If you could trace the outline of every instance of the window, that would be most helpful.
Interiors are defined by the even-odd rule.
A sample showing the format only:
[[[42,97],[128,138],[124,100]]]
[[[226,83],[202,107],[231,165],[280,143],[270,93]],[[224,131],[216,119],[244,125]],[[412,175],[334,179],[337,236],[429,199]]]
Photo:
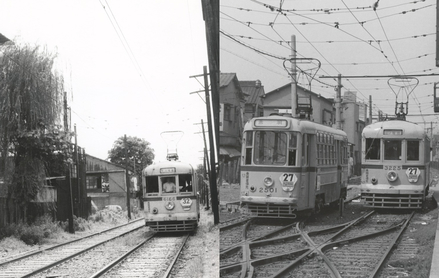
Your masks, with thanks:
[[[286,161],[287,143],[287,138],[286,133],[282,132],[266,131],[256,131],[254,141],[255,139],[254,147],[255,145],[254,156],[254,163],[258,165],[285,165]]]
[[[185,194],[183,193],[188,193],[193,192],[192,181],[192,175],[190,174],[180,174],[178,178],[179,192]]]
[[[232,120],[231,117],[231,105],[229,104],[225,104],[224,107],[224,120],[230,121]]]
[[[95,193],[100,192],[109,192],[109,181],[108,174],[97,174],[99,175],[87,176],[86,179],[86,185],[88,190]]]
[[[302,166],[304,166],[308,165],[308,161],[309,153],[308,136],[307,134],[303,134],[302,139]]]
[[[146,186],[145,192],[146,194],[151,193],[157,193],[159,192],[158,177],[156,176],[147,176],[146,178],[145,176]],[[157,194],[153,194],[151,195],[155,195]]]
[[[162,188],[162,193],[167,194],[176,193],[176,184],[175,177],[163,177],[161,178]]]
[[[293,166],[297,165],[296,163],[297,145],[297,134],[295,133],[290,133],[289,135],[288,154],[288,165]]]
[[[245,165],[250,165],[252,160],[252,154],[253,136],[253,132],[249,131],[247,133],[246,131],[244,136],[245,144]]]
[[[384,140],[384,160],[401,160],[401,141],[399,140]]]
[[[407,160],[410,161],[418,161],[419,159],[419,141],[413,141],[409,140],[408,142],[407,140]]]
[[[379,160],[380,158],[380,139],[372,138],[366,138],[365,152],[365,159],[368,160]]]

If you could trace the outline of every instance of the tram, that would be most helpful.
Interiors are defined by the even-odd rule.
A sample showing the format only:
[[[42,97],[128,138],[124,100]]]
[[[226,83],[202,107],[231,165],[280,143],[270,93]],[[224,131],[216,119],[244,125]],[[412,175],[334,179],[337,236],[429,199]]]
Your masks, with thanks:
[[[145,216],[145,225],[158,232],[166,232],[195,231],[197,227],[200,217],[199,199],[197,193],[197,176],[194,169],[191,164],[178,161],[178,156],[174,155],[168,155],[167,161],[155,163],[145,168],[142,172],[143,197]]]
[[[289,115],[273,115],[271,116],[254,118],[246,123],[243,134],[240,181],[241,187],[240,202],[245,211],[256,216],[295,218],[300,212],[318,212],[326,204],[336,205],[342,200],[346,198],[348,175],[347,134],[343,131],[336,129],[307,120],[294,118]]]
[[[425,131],[420,125],[403,120],[396,119],[373,123],[365,127],[362,133],[362,156],[361,197],[367,207],[401,209],[421,209],[429,190],[430,178],[430,140]]]

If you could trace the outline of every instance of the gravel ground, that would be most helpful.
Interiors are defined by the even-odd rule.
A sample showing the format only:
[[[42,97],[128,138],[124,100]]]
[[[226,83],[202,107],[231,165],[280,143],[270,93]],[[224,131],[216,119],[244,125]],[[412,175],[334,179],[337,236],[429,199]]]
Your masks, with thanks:
[[[427,207],[423,210],[417,212],[405,232],[403,236],[412,239],[417,243],[419,249],[417,258],[402,261],[390,259],[389,265],[405,268],[407,272],[404,277],[429,277],[436,231],[438,224],[438,214],[439,210],[435,199],[431,196],[433,192],[430,192],[427,202]],[[355,200],[353,202],[346,204],[343,214],[340,216],[338,209],[333,209],[326,207],[322,210],[320,214],[310,217],[307,221],[306,226],[311,227],[320,227],[345,223],[358,218],[372,209],[364,207],[363,201]],[[226,203],[239,201],[239,184],[233,184],[231,185],[227,184],[220,187],[220,200],[224,208]],[[224,209],[220,211],[220,222],[240,217],[241,213],[237,210],[232,209],[228,210]],[[359,196],[360,192],[358,182],[352,181],[349,187],[348,194],[348,198],[356,196]],[[417,274],[414,276],[409,276],[412,274]]]
[[[199,278],[214,278],[219,277],[219,236],[218,227],[214,225],[213,215],[211,210],[207,211],[201,208],[201,214],[199,226],[195,235],[191,237],[188,243],[188,247],[185,252],[193,259],[186,261],[188,267],[191,271],[190,277]],[[56,244],[101,231],[117,224],[121,224],[127,220],[120,219],[122,223],[94,223],[90,224],[90,228],[83,232],[78,232],[71,234],[62,232],[54,238],[49,239],[43,244],[32,246],[28,246],[21,241],[13,237],[4,238],[0,242],[0,260],[5,260],[23,253],[46,248]]]

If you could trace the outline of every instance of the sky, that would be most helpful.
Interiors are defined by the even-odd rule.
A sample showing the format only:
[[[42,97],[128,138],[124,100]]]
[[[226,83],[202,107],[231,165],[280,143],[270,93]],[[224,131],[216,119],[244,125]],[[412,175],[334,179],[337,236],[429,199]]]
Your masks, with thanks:
[[[439,76],[415,76],[420,75],[439,74],[436,64],[436,0],[419,1],[333,0],[308,1],[292,0],[247,0],[243,1],[223,0],[220,3],[220,68],[223,73],[235,72],[239,80],[260,80],[266,93],[290,83],[289,72],[291,72],[292,36],[295,36],[296,63],[299,70],[307,74],[299,74],[297,78],[299,85],[327,98],[334,98],[336,93],[337,77],[341,73],[342,95],[347,91],[356,92],[357,101],[369,103],[369,96],[372,96],[372,113],[375,118],[380,110],[392,117],[395,113],[395,102],[408,102],[409,106],[407,120],[420,124],[427,128],[433,127],[435,132],[439,132],[438,117],[433,110],[433,99],[434,83],[439,81]],[[404,79],[393,77],[403,75]],[[378,76],[375,78],[364,78],[368,76]]]
[[[203,78],[189,78],[203,73],[203,66],[208,66],[205,26],[202,14],[201,0],[135,0],[125,1],[103,0],[1,0],[0,33],[17,43],[45,46],[51,53],[57,53],[55,69],[63,75],[71,113],[71,124],[76,126],[78,143],[88,154],[105,160],[115,141],[124,135],[142,138],[149,142],[155,153],[155,161],[165,161],[167,149],[177,148],[180,160],[197,165],[202,163],[204,145],[201,124],[201,120],[207,123],[206,109],[203,92],[199,95],[192,93],[204,89]],[[180,131],[172,135],[168,131]]]

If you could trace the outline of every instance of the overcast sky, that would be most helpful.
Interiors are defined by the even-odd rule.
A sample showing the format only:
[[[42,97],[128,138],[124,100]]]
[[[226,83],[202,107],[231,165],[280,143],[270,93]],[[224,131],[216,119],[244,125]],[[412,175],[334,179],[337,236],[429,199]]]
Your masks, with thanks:
[[[248,0],[244,1],[222,0],[220,4],[220,60],[222,72],[236,72],[239,80],[261,80],[266,93],[291,82],[283,61],[291,56],[290,36],[295,35],[297,55],[299,68],[312,75],[314,64],[305,64],[303,58],[317,59],[322,65],[311,84],[312,91],[328,98],[334,98],[337,80],[333,78],[322,78],[322,76],[354,76],[358,78],[342,78],[342,95],[348,90],[356,92],[358,101],[369,101],[369,95],[373,100],[373,115],[376,116],[379,110],[394,116],[396,96],[398,93],[398,102],[407,102],[407,94],[414,88],[409,98],[409,113],[408,120],[420,123],[425,123],[429,128],[432,121],[436,127],[438,119],[433,110],[433,92],[434,82],[439,82],[439,76],[413,78],[404,83],[387,78],[359,78],[365,75],[413,75],[439,73],[435,65],[436,51],[436,0],[421,1],[331,0],[311,1],[289,0]],[[308,87],[308,80],[303,74],[298,77],[299,86]],[[414,89],[417,79],[420,84]],[[287,61],[286,68],[292,65]],[[375,2],[377,7],[373,9]]]
[[[150,143],[156,154],[156,160],[165,160],[167,146],[160,134],[165,131],[183,131],[184,134],[177,147],[181,159],[196,164],[201,164],[203,145],[200,122],[202,118],[206,123],[206,112],[203,93],[202,98],[192,92],[204,89],[195,78],[188,77],[203,73],[203,67],[208,65],[204,24],[200,0],[150,0],[146,1],[82,0],[37,0],[1,0],[0,5],[0,33],[17,42],[35,44],[46,46],[50,51],[58,53],[57,69],[64,75],[69,104],[72,109],[72,125],[76,124],[79,144],[90,154],[106,160],[108,152],[117,138],[124,135],[141,137]],[[121,43],[125,40],[129,44]]]

